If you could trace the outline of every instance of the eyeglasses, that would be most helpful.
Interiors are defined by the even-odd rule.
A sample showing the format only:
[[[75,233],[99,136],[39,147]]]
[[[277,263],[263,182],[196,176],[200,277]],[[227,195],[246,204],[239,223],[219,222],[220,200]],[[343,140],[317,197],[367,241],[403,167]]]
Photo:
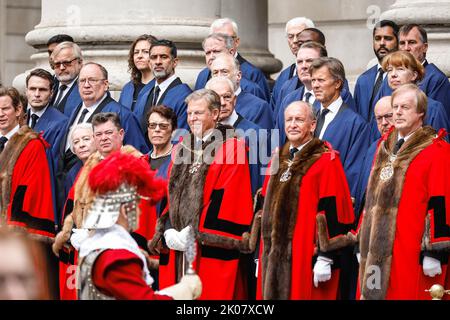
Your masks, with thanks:
[[[52,64],[52,68],[55,69],[59,69],[62,65],[66,68],[70,66],[71,65],[73,61],[78,60],[78,58],[75,58],[69,61],[53,62]]]
[[[90,85],[96,84],[96,83],[100,81],[104,81],[105,79],[86,78],[79,79],[78,83],[82,85],[86,82]]]
[[[384,118],[385,120],[389,120],[393,117],[393,113],[390,113],[383,115],[375,117],[375,118],[377,122],[381,122],[383,119]]]
[[[153,130],[156,129],[157,125],[161,130],[167,130],[169,128],[170,124],[168,123],[153,123],[153,122],[148,124],[148,128]]]

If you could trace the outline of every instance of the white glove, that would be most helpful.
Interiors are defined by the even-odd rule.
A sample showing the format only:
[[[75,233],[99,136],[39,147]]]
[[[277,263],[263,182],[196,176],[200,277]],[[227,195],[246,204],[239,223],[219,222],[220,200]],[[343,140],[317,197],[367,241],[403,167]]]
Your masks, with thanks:
[[[431,257],[425,256],[423,260],[423,271],[426,276],[433,277],[442,273],[441,265],[440,261],[436,259]]]
[[[202,291],[202,284],[200,279],[198,275],[186,275],[182,277],[180,282],[172,286],[165,288],[156,294],[162,295],[166,295],[171,297],[175,300],[195,300],[201,295]]]
[[[333,260],[325,257],[323,256],[318,256],[318,257],[313,269],[314,275],[314,285],[317,289],[319,281],[320,282],[325,282],[331,279],[331,265],[333,264]]]
[[[169,229],[164,232],[164,237],[167,245],[170,249],[180,251],[186,251],[186,248],[187,238],[191,228],[191,226],[187,226],[179,232],[172,228]]]
[[[361,256],[362,255],[358,252],[359,253],[356,253],[357,260],[360,265]]]
[[[70,239],[70,241],[73,247],[78,251],[79,251],[81,245],[89,236],[89,230],[85,229],[78,229],[74,228],[72,229],[73,233]]]

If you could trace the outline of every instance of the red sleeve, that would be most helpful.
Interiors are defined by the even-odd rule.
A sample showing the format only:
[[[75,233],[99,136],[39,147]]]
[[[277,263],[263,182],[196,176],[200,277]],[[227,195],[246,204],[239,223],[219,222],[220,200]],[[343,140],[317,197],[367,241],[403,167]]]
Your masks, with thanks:
[[[121,249],[111,249],[103,252],[97,259],[94,265],[92,273],[94,285],[103,293],[109,296],[112,296],[119,300],[170,300],[170,297],[156,294],[153,290],[144,280],[142,274],[142,262],[139,257],[127,250]]]

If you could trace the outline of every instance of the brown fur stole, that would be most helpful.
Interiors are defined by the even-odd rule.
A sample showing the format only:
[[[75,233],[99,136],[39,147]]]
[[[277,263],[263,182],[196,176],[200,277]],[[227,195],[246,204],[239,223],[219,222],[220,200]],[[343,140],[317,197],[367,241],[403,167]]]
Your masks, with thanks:
[[[0,225],[7,225],[7,209],[11,198],[12,178],[14,169],[18,159],[25,148],[31,140],[39,138],[40,135],[27,126],[22,126],[17,133],[12,136],[2,153],[0,155],[0,190],[1,194],[0,201]],[[49,238],[38,235],[32,235],[33,238],[40,240],[49,241]]]
[[[398,132],[394,130],[380,145],[371,174],[368,185],[364,216],[360,232],[360,250],[361,254],[360,269],[360,275],[362,299],[385,299],[389,283],[393,246],[395,238],[397,211],[403,188],[406,173],[410,164],[421,151],[432,143],[436,132],[430,127],[424,127],[417,130],[403,145],[399,151],[393,165],[394,172],[392,177],[386,181],[380,180],[380,173],[389,161],[394,146],[397,141]],[[381,287],[372,289],[367,286],[369,278],[373,273],[374,266],[379,268],[381,277]]]
[[[262,273],[263,277],[262,282],[264,299],[289,299],[290,295],[291,279],[292,243],[293,235],[297,218],[298,202],[301,182],[303,177],[314,163],[328,150],[324,142],[318,139],[313,139],[298,153],[294,159],[294,163],[291,168],[292,177],[286,182],[280,182],[280,177],[287,169],[287,161],[289,158],[289,143],[285,144],[281,151],[281,154],[275,153],[272,160],[271,173],[263,209],[262,220],[262,235],[264,243],[264,249],[262,257],[263,269]],[[274,173],[274,169],[279,162],[279,169]]]

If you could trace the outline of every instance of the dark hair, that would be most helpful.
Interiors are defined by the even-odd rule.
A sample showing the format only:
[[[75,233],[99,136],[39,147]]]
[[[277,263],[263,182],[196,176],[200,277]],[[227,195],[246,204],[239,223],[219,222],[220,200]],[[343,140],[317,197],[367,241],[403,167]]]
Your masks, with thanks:
[[[24,112],[26,113],[28,105],[28,99],[26,95],[24,94],[20,94],[20,104],[22,105],[23,109]]]
[[[7,96],[8,96],[11,98],[12,102],[12,104],[15,110],[19,110],[17,109],[21,106],[20,95],[17,89],[13,87],[0,87],[0,97]],[[25,105],[24,108],[26,107]]]
[[[177,128],[177,116],[175,112],[171,108],[164,105],[153,106],[147,113],[146,116],[147,122],[152,113],[156,113],[160,115],[162,117],[169,120],[171,124],[172,128],[172,132],[173,131]]]
[[[92,124],[94,128],[99,125],[103,124],[109,121],[110,121],[115,125],[118,130],[122,129],[122,126],[120,122],[120,118],[118,114],[114,112],[105,112],[103,113],[99,113],[95,115],[94,116],[92,120]]]
[[[406,24],[402,26],[399,31],[399,34],[402,34],[407,35],[412,29],[417,28],[420,34],[421,40],[423,43],[427,43],[428,42],[427,33],[425,29],[421,26],[417,24]]]
[[[323,45],[325,46],[325,40],[326,42],[325,35],[324,36],[323,32],[316,28],[306,28],[300,33],[306,32],[308,31],[313,33],[317,35],[318,37],[318,42]]]
[[[152,47],[162,46],[170,48],[170,53],[172,57],[173,58],[177,58],[177,49],[175,43],[169,40],[163,39],[159,40],[156,40],[152,42]]]
[[[398,43],[398,37],[399,29],[398,25],[394,22],[390,20],[382,20],[375,24],[375,25],[373,29],[373,37],[374,37],[376,29],[383,28],[388,26],[392,28],[394,33],[394,35]]]
[[[47,71],[43,69],[39,68],[38,68],[31,71],[26,78],[26,87],[28,87],[29,79],[33,76],[34,76],[48,80],[50,90],[52,90],[54,82],[53,76]]]
[[[327,51],[325,46],[317,42],[313,41],[309,41],[304,43],[300,46],[300,49],[306,48],[318,50],[320,57],[327,57],[328,55]]]
[[[58,34],[56,35],[51,37],[47,42],[47,47],[51,45],[52,44],[56,43],[57,44],[68,41],[69,42],[74,42],[74,40],[70,35],[64,34]]]
[[[108,72],[106,68],[100,64],[95,62],[88,62],[84,64],[83,64],[82,68],[83,68],[88,65],[94,65],[98,67],[101,71],[102,75],[106,81],[107,79],[108,81]]]
[[[134,40],[130,48],[130,50],[128,56],[128,70],[131,74],[131,78],[133,82],[133,83],[137,84],[141,82],[142,76],[141,72],[137,69],[134,63],[134,51],[136,46],[138,42],[142,41],[146,41],[150,44],[150,48],[152,47],[152,43],[158,40],[157,39],[157,38],[151,35],[147,34],[143,34]]]

